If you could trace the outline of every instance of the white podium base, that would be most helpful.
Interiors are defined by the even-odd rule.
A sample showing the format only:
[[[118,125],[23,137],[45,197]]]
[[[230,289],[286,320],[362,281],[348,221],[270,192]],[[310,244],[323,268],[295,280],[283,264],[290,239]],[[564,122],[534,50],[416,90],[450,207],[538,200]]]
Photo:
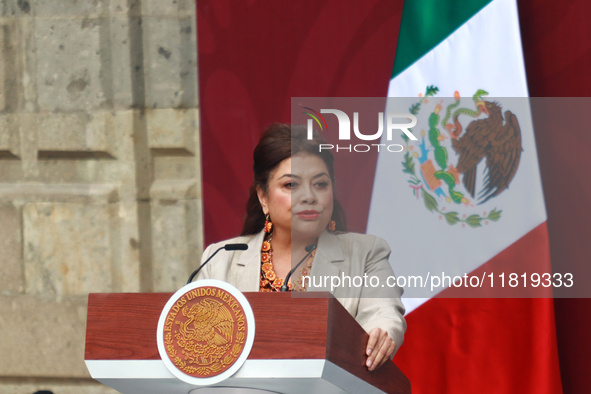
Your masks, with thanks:
[[[179,380],[169,371],[161,360],[85,360],[87,367],[94,379],[125,394],[161,394],[165,393],[200,394],[232,393],[241,394],[270,393],[298,394],[303,392],[310,393],[336,394],[349,393],[384,393],[382,391],[326,360],[293,360],[247,360],[241,368],[231,377],[215,385],[202,387],[188,384]],[[247,391],[231,391],[245,388]]]

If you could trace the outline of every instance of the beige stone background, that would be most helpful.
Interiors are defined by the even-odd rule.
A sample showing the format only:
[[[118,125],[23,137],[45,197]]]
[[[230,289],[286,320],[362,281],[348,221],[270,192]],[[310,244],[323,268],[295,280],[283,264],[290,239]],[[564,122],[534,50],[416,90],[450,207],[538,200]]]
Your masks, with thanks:
[[[91,292],[135,292],[174,291],[182,285],[199,260],[202,248],[202,231],[196,48],[195,0],[0,0],[0,393],[33,393],[38,390],[52,390],[55,394],[115,392],[91,380],[83,361],[87,296]]]

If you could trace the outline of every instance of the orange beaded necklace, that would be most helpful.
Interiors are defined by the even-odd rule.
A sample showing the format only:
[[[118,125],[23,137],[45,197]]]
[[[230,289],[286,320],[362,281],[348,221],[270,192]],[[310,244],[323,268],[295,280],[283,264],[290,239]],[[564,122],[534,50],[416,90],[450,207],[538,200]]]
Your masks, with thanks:
[[[267,232],[261,248],[261,259],[260,288],[260,292],[279,292],[284,283],[284,278],[278,278],[275,272],[273,264],[273,252],[271,244],[272,233]],[[288,283],[288,287],[289,291],[306,291],[307,283],[303,283],[303,276],[309,276],[315,253],[315,249],[308,258],[304,267],[293,283]]]

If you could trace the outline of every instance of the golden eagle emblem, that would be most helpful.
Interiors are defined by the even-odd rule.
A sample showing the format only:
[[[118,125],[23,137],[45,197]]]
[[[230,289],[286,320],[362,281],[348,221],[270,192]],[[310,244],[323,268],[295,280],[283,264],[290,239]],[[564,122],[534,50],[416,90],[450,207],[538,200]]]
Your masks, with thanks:
[[[205,349],[211,349],[216,353],[223,353],[222,349],[228,345],[234,330],[234,323],[230,311],[220,302],[214,299],[206,298],[188,307],[186,306],[182,308],[182,315],[188,318],[180,327],[179,334],[183,341],[194,341]],[[203,354],[203,349],[198,353]]]
[[[214,287],[201,287],[190,291],[181,297],[169,312],[165,324],[164,343],[166,347],[166,353],[175,366],[187,374],[196,377],[208,377],[220,374],[228,369],[237,359],[244,348],[247,331],[245,320],[244,310],[235,298],[229,293]]]

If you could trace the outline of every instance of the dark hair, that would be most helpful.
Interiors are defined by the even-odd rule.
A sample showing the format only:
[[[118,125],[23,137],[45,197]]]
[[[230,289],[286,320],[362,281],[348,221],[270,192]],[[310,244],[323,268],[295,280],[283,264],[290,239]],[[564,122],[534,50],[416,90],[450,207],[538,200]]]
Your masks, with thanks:
[[[333,186],[333,211],[331,219],[335,221],[337,231],[346,231],[346,221],[344,211],[336,198],[334,191],[335,178],[334,169],[334,159],[332,153],[328,150],[319,151],[319,145],[325,143],[315,130],[312,140],[307,140],[307,128],[302,125],[291,125],[279,123],[275,123],[267,127],[253,153],[254,162],[253,166],[254,178],[249,191],[249,196],[246,207],[246,215],[241,235],[249,235],[258,233],[263,229],[265,218],[257,194],[257,187],[261,188],[264,192],[268,192],[268,185],[271,172],[284,160],[299,153],[307,153],[315,155],[321,158],[327,167]]]

